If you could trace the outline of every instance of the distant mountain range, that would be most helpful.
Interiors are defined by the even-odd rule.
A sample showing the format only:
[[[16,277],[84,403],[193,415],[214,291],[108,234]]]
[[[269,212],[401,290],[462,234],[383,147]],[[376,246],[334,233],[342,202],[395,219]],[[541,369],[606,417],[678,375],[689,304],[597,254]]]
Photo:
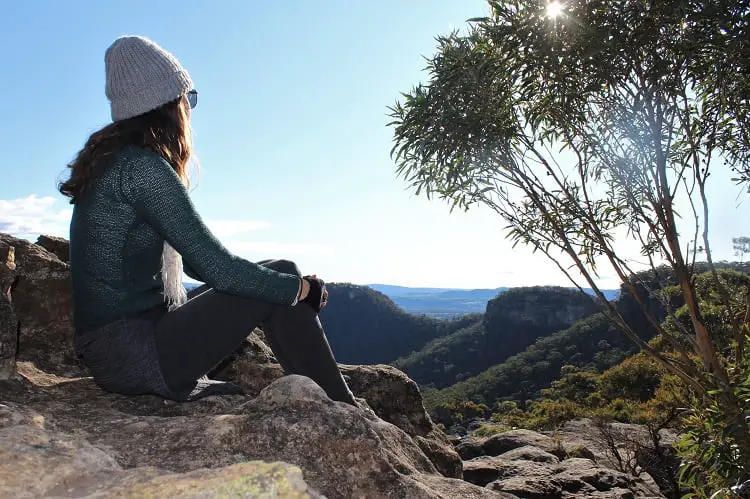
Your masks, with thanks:
[[[442,318],[449,318],[464,314],[484,312],[488,301],[511,288],[505,287],[490,289],[433,288],[416,288],[382,284],[369,284],[367,286],[386,295],[400,307],[411,314],[422,314]],[[615,299],[619,296],[619,290],[602,290],[609,301]],[[593,291],[589,289],[583,289],[589,294],[593,295]]]

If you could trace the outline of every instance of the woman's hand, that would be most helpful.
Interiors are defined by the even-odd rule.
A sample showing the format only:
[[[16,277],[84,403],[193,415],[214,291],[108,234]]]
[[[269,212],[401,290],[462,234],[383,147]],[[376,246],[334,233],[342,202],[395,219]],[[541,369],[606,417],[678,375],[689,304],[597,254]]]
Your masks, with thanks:
[[[328,292],[326,288],[325,283],[322,279],[317,278],[316,274],[311,276],[304,276],[302,280],[302,289],[300,295],[300,301],[307,303],[318,313],[326,306],[328,298]]]

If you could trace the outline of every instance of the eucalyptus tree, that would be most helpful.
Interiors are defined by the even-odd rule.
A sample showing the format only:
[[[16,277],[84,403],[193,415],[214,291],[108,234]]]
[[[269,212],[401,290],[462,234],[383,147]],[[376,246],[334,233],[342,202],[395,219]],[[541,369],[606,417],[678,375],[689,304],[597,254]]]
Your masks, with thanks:
[[[736,389],[747,382],[749,309],[739,307],[714,269],[715,286],[730,310],[732,349],[722,350],[705,321],[694,284],[695,262],[704,257],[713,270],[707,186],[717,168],[733,172],[726,189],[750,182],[750,129],[748,122],[750,82],[749,2],[674,0],[569,0],[563,3],[534,0],[489,1],[490,15],[469,20],[465,29],[437,38],[437,52],[427,60],[428,82],[416,86],[390,108],[395,145],[392,151],[399,175],[417,192],[449,201],[455,210],[478,205],[489,207],[507,222],[507,236],[516,244],[524,244],[547,256],[576,286],[592,288],[624,333],[686,383],[703,402],[710,401],[722,412],[735,465],[727,478],[741,479],[743,465],[750,460],[749,402]],[[637,299],[636,286],[652,287],[635,272],[645,267],[666,283],[666,273],[676,278],[691,321],[675,321],[679,329],[665,329],[643,299],[639,305],[670,346],[669,354],[654,348],[625,321],[596,284],[603,268],[613,271]],[[622,250],[627,239],[640,250],[636,256]]]

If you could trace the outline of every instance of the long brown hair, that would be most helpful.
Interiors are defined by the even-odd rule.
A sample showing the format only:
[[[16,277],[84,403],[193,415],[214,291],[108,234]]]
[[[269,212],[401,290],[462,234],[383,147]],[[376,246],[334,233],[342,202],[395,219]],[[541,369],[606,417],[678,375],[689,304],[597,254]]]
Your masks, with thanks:
[[[90,186],[109,157],[129,145],[145,148],[151,150],[169,162],[186,185],[190,184],[187,169],[192,152],[192,135],[189,122],[189,106],[184,96],[144,114],[110,124],[92,134],[73,162],[69,164],[70,178],[59,184],[59,191],[64,195],[71,198],[71,204],[75,204],[77,198]]]

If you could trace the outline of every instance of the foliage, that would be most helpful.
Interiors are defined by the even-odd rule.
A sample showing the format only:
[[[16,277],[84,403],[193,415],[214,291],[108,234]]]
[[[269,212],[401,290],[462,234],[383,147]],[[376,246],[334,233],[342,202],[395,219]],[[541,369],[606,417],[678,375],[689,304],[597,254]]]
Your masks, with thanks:
[[[743,236],[741,237],[733,238],[732,240],[734,253],[736,257],[738,257],[740,261],[743,261],[745,254],[750,253],[750,237]]]
[[[496,434],[505,432],[511,429],[507,426],[502,424],[484,424],[472,433],[473,435],[480,438],[485,437],[489,437]]]
[[[639,354],[629,358],[606,372],[598,380],[598,388],[603,397],[609,399],[624,398],[641,402],[647,401],[653,397],[659,385],[665,371],[663,367],[650,357],[643,354]]]
[[[615,364],[634,351],[634,346],[623,337],[605,313],[597,313],[575,324],[569,328],[539,339],[525,350],[488,369],[476,376],[441,390],[431,390],[424,393],[425,404],[428,408],[433,409],[443,404],[470,400],[491,404],[499,400],[513,400],[521,402],[538,397],[539,391],[558,378],[562,367],[568,363],[581,368],[601,371]],[[600,348],[606,348],[610,355],[602,356]]]
[[[750,461],[750,435],[743,396],[750,313],[736,314],[731,295],[712,262],[707,184],[719,160],[734,170],[740,183],[750,181],[750,127],[747,95],[750,88],[750,49],[748,5],[743,1],[715,1],[569,0],[561,17],[546,17],[544,3],[537,0],[490,1],[491,15],[472,20],[467,32],[438,37],[438,53],[428,60],[429,84],[417,86],[391,109],[396,142],[393,151],[399,173],[419,193],[446,199],[457,209],[483,203],[507,221],[509,238],[549,257],[575,285],[592,287],[619,329],[694,393],[700,405],[693,408],[710,427],[696,427],[697,434],[711,438],[684,449],[706,472],[711,486],[730,484],[736,461]],[[637,303],[673,354],[667,355],[651,347],[641,331],[632,327],[596,285],[603,264],[637,297],[636,283],[653,293],[668,284],[658,268],[662,261],[669,266],[678,286],[684,321],[675,312],[675,304],[664,294],[663,308],[674,320],[664,325],[644,300]],[[707,303],[695,285],[695,263],[699,254],[706,258],[720,303]],[[635,280],[634,264],[646,260],[660,285]],[[640,258],[621,251],[626,237],[639,246]],[[613,411],[627,410],[628,401]]]
[[[421,385],[442,388],[471,377],[523,350],[540,337],[548,336],[597,311],[597,305],[589,296],[573,290],[559,287],[521,287],[504,291],[488,303],[486,312],[481,321],[447,335],[435,339],[420,350],[393,362],[394,366],[402,370]]]
[[[321,321],[325,328],[328,339],[338,361],[353,364],[369,364],[388,363],[413,351],[419,350],[434,339],[451,333],[481,319],[480,315],[475,314],[450,320],[441,320],[429,317],[409,314],[398,307],[386,296],[368,287],[345,284],[328,284],[329,304],[321,313]]]

